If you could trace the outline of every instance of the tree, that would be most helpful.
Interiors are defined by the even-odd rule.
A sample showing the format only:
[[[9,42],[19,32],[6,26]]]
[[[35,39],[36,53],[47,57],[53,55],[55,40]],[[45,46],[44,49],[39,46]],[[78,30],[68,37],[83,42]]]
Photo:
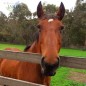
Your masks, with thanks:
[[[15,19],[19,19],[20,21],[27,18],[31,18],[31,14],[32,15],[28,8],[26,4],[22,3],[18,4],[17,5],[13,7],[13,11],[10,15],[13,17],[15,17]]]
[[[8,23],[7,28],[8,26],[7,31],[10,35],[11,36],[7,38],[8,41],[12,43],[15,43],[22,44],[20,43],[25,44],[26,42],[26,41],[23,36],[26,31],[28,33],[27,29],[30,27],[29,20],[30,19],[32,14],[31,13],[28,8],[26,4],[22,3],[18,4],[17,5],[13,7],[13,11],[11,12],[9,17],[8,18]]]
[[[3,41],[4,37],[4,36],[6,33],[5,29],[6,27],[7,19],[6,15],[2,12],[0,10],[0,41]]]
[[[2,12],[0,10],[0,22],[1,20],[0,25],[0,33],[2,29],[3,31],[4,27],[5,23],[6,25],[7,19],[6,15]]]
[[[58,9],[59,8],[55,6],[57,5],[52,4],[48,4],[43,6],[44,7],[44,11],[48,14],[51,13],[55,13]]]
[[[79,4],[76,5],[73,15],[74,18],[71,31],[74,33],[70,35],[74,35],[71,37],[71,42],[72,40],[73,42],[73,43],[83,46],[85,45],[86,37],[86,3],[81,3],[81,1],[79,0]],[[74,36],[75,34],[75,38]],[[78,3],[78,0],[77,1]],[[75,41],[73,41],[73,40],[74,40]]]
[[[33,14],[33,18],[35,18],[37,16],[37,12],[34,12]]]
[[[66,10],[65,15],[63,20],[62,20],[64,24],[64,30],[62,32],[62,38],[63,38],[62,42],[63,40],[62,45],[65,47],[69,47],[70,45],[71,39],[70,35],[71,37],[70,33],[71,33],[70,29],[71,31],[73,21],[74,19],[73,15],[73,11]]]

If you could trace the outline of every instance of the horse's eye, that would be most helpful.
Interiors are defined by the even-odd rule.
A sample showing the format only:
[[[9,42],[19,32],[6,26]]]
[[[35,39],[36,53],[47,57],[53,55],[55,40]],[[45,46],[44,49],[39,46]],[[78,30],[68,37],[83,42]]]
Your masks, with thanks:
[[[37,25],[37,27],[39,31],[40,32],[41,32],[41,28],[40,30],[41,26],[39,25]]]
[[[61,26],[61,30],[65,29],[64,28],[64,26]]]

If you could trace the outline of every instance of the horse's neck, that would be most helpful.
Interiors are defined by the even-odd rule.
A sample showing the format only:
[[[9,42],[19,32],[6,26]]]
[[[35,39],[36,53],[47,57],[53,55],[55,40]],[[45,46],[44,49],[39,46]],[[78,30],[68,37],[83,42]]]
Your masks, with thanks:
[[[39,44],[36,40],[26,52],[38,53],[41,54],[40,43]],[[50,77],[49,76],[45,77],[47,76],[42,76],[42,84],[44,84],[48,86],[51,86],[49,85],[50,83]],[[39,65],[37,63],[38,69],[39,71]],[[37,67],[36,66],[36,68],[37,68]],[[40,72],[41,72],[41,71],[40,70]],[[39,74],[40,74],[40,73],[39,72]]]
[[[31,46],[29,49],[29,52],[36,53],[41,53],[40,46],[40,45],[36,40]]]

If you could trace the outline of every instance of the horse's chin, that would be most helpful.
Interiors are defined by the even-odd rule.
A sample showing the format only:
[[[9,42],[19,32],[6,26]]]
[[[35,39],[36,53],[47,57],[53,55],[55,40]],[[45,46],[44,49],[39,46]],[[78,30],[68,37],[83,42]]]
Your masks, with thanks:
[[[57,73],[56,72],[50,73],[52,72],[48,73],[45,72],[44,75],[47,76],[53,76]]]
[[[52,72],[50,72],[46,70],[42,70],[42,75],[47,76],[53,76],[57,73],[55,72],[50,71]]]

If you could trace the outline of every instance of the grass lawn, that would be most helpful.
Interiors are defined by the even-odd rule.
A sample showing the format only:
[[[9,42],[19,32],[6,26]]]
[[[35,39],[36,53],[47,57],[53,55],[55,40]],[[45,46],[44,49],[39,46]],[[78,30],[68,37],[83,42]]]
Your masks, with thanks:
[[[86,83],[82,83],[74,81],[75,80],[70,80],[68,77],[71,71],[72,72],[76,72],[85,73],[86,75],[86,70],[75,69],[73,68],[60,67],[57,71],[57,74],[56,75],[52,77],[51,84],[51,86],[86,86]],[[69,56],[83,57],[86,57],[86,51],[78,50],[68,49],[64,49],[62,48],[60,52],[60,55]],[[18,49],[23,50],[25,47],[25,45],[20,45],[6,44],[0,44],[0,50],[2,50],[6,48],[7,47],[14,47],[12,48],[16,47],[14,48],[20,48]]]
[[[86,70],[75,69],[73,68],[60,67],[57,71],[57,74],[56,75],[52,77],[51,84],[51,86],[86,86],[86,83],[82,83],[69,79],[68,77],[70,74],[70,72],[77,72],[86,74]],[[80,78],[81,78],[81,77],[80,76]]]
[[[60,52],[60,55],[66,56],[70,56],[81,57],[79,58],[83,57],[86,57],[86,51],[80,50],[68,49],[66,49],[62,48]]]
[[[17,48],[21,50],[24,50],[25,46],[26,45],[21,45],[9,44],[0,44],[0,50],[4,50],[4,49],[9,47],[10,48]]]

